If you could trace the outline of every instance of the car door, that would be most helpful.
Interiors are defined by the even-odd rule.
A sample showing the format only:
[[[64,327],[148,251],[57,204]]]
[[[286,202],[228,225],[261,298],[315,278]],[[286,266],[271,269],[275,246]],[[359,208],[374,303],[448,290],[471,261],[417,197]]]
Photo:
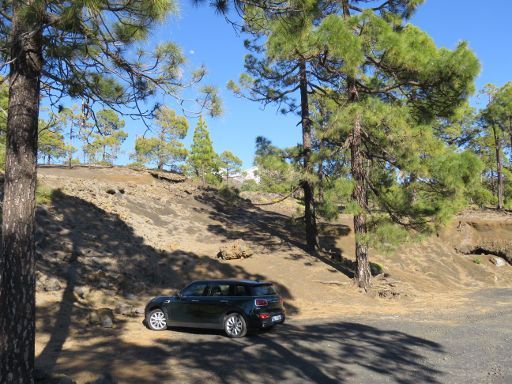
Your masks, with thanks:
[[[200,326],[202,322],[201,300],[206,296],[208,286],[207,283],[197,282],[191,284],[183,289],[173,302],[171,303],[168,316],[172,325],[187,326]]]
[[[209,284],[207,297],[203,298],[203,303],[202,308],[204,321],[212,327],[223,327],[223,316],[230,304],[231,294],[231,286],[227,283],[214,283]]]

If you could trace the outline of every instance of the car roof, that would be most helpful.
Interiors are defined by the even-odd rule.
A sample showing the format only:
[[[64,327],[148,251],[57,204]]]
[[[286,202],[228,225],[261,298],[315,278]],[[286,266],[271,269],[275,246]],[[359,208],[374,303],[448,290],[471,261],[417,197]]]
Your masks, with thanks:
[[[194,283],[208,283],[208,284],[212,283],[219,284],[239,284],[255,286],[260,285],[269,285],[273,283],[262,281],[253,280],[241,279],[210,279],[208,280],[198,280],[191,282]]]

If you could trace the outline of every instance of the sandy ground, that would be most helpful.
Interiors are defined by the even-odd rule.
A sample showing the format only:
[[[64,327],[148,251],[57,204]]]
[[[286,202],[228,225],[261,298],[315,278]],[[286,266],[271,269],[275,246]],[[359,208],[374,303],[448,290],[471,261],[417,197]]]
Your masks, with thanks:
[[[276,383],[394,383],[507,384],[512,381],[510,358],[512,351],[512,332],[509,326],[512,320],[511,289],[493,289],[475,291],[470,299],[471,306],[449,313],[396,314],[390,315],[381,314],[353,316],[333,315],[329,318],[298,320],[294,319],[270,331],[254,333],[241,340],[229,339],[218,332],[184,329],[172,329],[162,332],[152,332],[143,328],[138,320],[130,319],[115,329],[90,329],[71,335],[62,350],[49,349],[55,336],[41,343],[47,346],[39,352],[38,364],[48,370],[67,375],[80,383],[86,383],[109,373],[120,383]]]
[[[386,276],[374,279],[374,288],[368,295],[355,288],[345,266],[327,254],[312,257],[303,250],[304,243],[301,227],[291,218],[296,214],[297,204],[290,200],[278,205],[256,205],[244,200],[224,200],[214,191],[201,189],[190,183],[173,184],[155,179],[149,174],[128,169],[42,168],[39,172],[39,183],[59,190],[50,206],[38,210],[38,282],[56,278],[61,288],[47,293],[42,287],[37,294],[38,316],[38,333],[36,349],[39,366],[55,372],[69,374],[83,384],[106,371],[120,378],[119,383],[173,382],[202,382],[210,379],[208,375],[183,381],[200,367],[201,354],[212,354],[227,341],[219,335],[184,333],[154,334],[142,326],[140,317],[117,316],[114,330],[87,325],[87,315],[92,309],[104,307],[113,308],[120,302],[139,307],[156,294],[171,294],[191,280],[205,278],[245,278],[274,281],[284,299],[289,316],[297,325],[290,334],[298,338],[304,323],[305,329],[318,323],[329,324],[351,318],[377,319],[433,319],[441,313],[451,320],[474,306],[474,297],[484,289],[512,288],[512,266],[497,267],[491,263],[491,255],[464,255],[456,252],[446,235],[406,245],[388,256],[372,252],[371,259],[383,266]],[[351,218],[343,215],[338,222],[322,225],[322,247],[349,260],[354,250]],[[215,256],[221,246],[235,239],[242,239],[254,250],[254,256],[245,260],[222,261]],[[264,353],[249,342],[229,341],[227,345],[233,353],[239,349],[245,358]],[[277,340],[259,343],[261,348],[272,346],[272,353],[261,362],[268,364],[272,354],[285,359],[288,353],[278,347],[287,336],[286,330]],[[341,377],[319,368],[323,373],[310,379],[337,380]],[[172,357],[189,349],[199,356],[187,355],[193,364]],[[281,377],[284,382],[308,382],[307,375]],[[240,382],[235,375],[224,381],[213,373],[213,382]],[[213,338],[210,349],[203,349],[195,344]],[[483,313],[496,311],[495,304],[478,309]],[[337,330],[329,326],[313,331],[318,334]],[[251,377],[251,364],[245,363],[247,377]],[[219,358],[214,364],[230,364],[225,358]],[[303,358],[296,358],[293,364],[300,364]],[[172,372],[165,381],[164,372]],[[326,346],[331,340],[325,335]],[[306,348],[303,353],[315,352]]]

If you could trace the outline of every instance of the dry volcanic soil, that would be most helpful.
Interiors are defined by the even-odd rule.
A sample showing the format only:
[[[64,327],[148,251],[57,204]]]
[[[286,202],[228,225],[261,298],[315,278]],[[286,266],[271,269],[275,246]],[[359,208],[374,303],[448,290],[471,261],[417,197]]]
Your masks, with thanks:
[[[240,198],[211,188],[202,188],[180,176],[125,168],[73,167],[39,167],[38,182],[43,199],[37,210],[37,332],[36,351],[39,382],[118,383],[257,382],[379,383],[512,382],[510,363],[512,339],[510,334],[512,279],[512,214],[489,211],[465,211],[435,236],[407,244],[388,254],[371,251],[371,260],[382,267],[369,293],[360,292],[352,283],[353,232],[351,216],[343,215],[335,223],[321,223],[321,253],[315,257],[305,252],[301,224],[294,218],[300,215],[298,203],[292,199],[270,205],[280,197],[258,193],[243,193]],[[192,280],[209,278],[240,278],[273,281],[284,299],[290,321],[280,328],[234,341],[216,332],[176,330],[154,333],[142,326],[143,306],[154,295],[171,294]],[[226,260],[216,257],[221,248],[232,246],[237,241],[250,250],[248,258]]]

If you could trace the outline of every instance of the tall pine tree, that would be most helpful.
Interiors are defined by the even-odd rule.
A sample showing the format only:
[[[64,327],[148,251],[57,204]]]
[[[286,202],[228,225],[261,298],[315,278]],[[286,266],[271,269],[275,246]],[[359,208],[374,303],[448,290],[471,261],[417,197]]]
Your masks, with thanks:
[[[145,50],[137,43],[146,39],[152,27],[176,7],[171,0],[124,1],[104,0],[60,0],[50,1],[28,0],[11,0],[2,2],[0,37],[6,49],[2,50],[3,63],[9,63],[9,90],[2,234],[2,255],[0,259],[0,308],[10,308],[0,312],[0,378],[9,383],[33,383],[35,326],[35,259],[34,222],[39,104],[42,97],[46,96],[56,105],[63,96],[82,97],[91,103],[96,102],[115,109],[122,105],[133,108],[132,115],[150,116],[153,111],[144,109],[143,101],[158,91],[174,95],[187,83],[180,66],[185,60],[176,45],[167,42]],[[217,99],[212,88],[204,88],[206,105],[217,111]],[[194,72],[192,81],[197,82],[203,77],[204,71]]]
[[[194,130],[193,137],[193,141],[191,147],[190,154],[188,158],[188,163],[194,175],[200,179],[203,186],[209,183],[216,183],[218,180],[218,157],[214,150],[207,126],[202,116],[201,115]]]

